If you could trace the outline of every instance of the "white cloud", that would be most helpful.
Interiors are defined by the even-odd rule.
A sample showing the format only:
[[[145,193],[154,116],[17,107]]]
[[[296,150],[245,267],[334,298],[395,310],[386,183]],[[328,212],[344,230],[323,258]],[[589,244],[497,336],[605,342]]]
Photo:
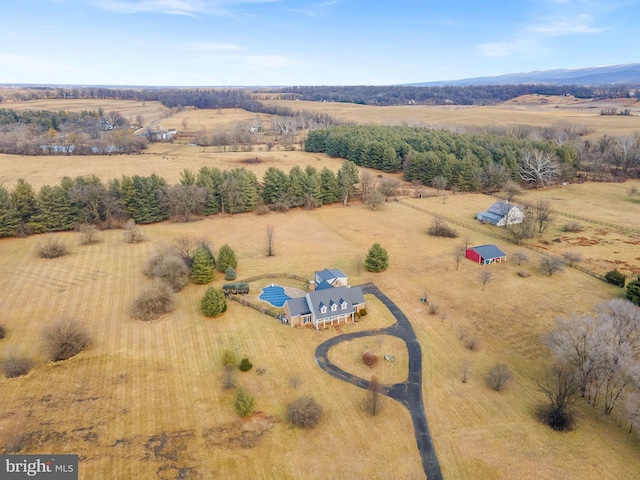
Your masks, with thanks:
[[[527,31],[541,34],[549,36],[556,36],[577,34],[590,33],[598,33],[604,31],[604,29],[595,27],[593,25],[593,20],[591,16],[586,14],[581,14],[574,18],[567,20],[556,21],[545,24],[534,25],[528,28]]]
[[[202,14],[229,15],[231,8],[240,5],[258,3],[270,3],[279,1],[281,0],[132,0],[90,0],[92,4],[101,9],[116,13],[126,14],[147,13],[155,13],[173,15],[195,16]]]
[[[232,43],[221,42],[199,41],[194,42],[190,42],[184,45],[185,50],[188,50],[200,53],[210,53],[225,52],[242,50],[242,46]]]

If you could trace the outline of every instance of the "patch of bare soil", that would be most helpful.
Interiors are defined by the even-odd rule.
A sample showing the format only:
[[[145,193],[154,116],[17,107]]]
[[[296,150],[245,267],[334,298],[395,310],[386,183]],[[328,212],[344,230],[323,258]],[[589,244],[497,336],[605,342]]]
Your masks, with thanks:
[[[591,246],[600,244],[601,243],[597,240],[593,239],[589,239],[585,237],[577,237],[573,239],[567,239],[567,244],[571,245],[572,246]]]
[[[249,165],[254,164],[258,164],[263,163],[263,160],[261,160],[257,157],[253,157],[255,158],[251,158],[240,160],[239,163],[247,164]]]
[[[280,421],[277,417],[267,415],[261,412],[257,412],[249,418],[240,420],[207,430],[204,435],[207,446],[211,446],[234,449],[241,448],[247,449],[255,447],[261,439],[271,431],[274,425]]]

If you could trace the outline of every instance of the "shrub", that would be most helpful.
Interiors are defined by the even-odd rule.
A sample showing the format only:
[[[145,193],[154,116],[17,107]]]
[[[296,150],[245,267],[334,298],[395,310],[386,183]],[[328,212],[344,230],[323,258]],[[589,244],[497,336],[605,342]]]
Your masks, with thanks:
[[[47,233],[44,240],[39,244],[37,248],[38,256],[42,258],[51,259],[58,258],[67,255],[69,251],[67,244],[61,239]]]
[[[624,288],[626,281],[626,275],[623,274],[616,269],[610,271],[605,274],[605,278],[608,283]]]
[[[189,269],[176,249],[169,247],[160,250],[149,259],[145,265],[144,270],[145,275],[162,280],[171,286],[174,291],[178,292],[188,283],[189,273]]]
[[[139,243],[145,241],[145,238],[140,228],[136,225],[134,220],[130,219],[126,224],[124,228],[123,237],[125,242],[130,244],[135,243]]]
[[[321,406],[311,397],[304,396],[299,398],[287,406],[287,420],[296,427],[310,429],[316,426],[319,422],[322,416],[323,411]]]
[[[254,400],[252,396],[245,390],[241,388],[237,389],[234,404],[234,408],[240,417],[245,417],[249,416],[253,413],[254,409]]]
[[[365,352],[362,357],[362,359],[363,363],[371,368],[375,367],[377,364],[379,360],[378,356],[371,352]]]
[[[574,221],[570,222],[569,222],[564,225],[564,231],[567,232],[577,233],[583,231],[583,227],[581,223]]]
[[[211,317],[215,317],[225,312],[227,308],[225,297],[223,292],[212,287],[208,287],[206,292],[200,303],[200,311],[206,316]]]
[[[51,361],[59,361],[68,359],[78,354],[90,345],[90,337],[86,328],[76,320],[70,319],[63,319],[47,327],[43,333],[48,352],[48,356]]]
[[[494,390],[498,392],[502,390],[506,384],[512,377],[509,367],[505,364],[497,364],[489,370],[486,379],[487,385]]]
[[[230,266],[226,268],[225,275],[225,280],[230,281],[235,280],[236,278],[236,271]]]
[[[626,292],[626,296],[629,301],[636,305],[640,306],[640,277],[628,283]]]
[[[431,226],[428,230],[428,234],[432,236],[444,237],[449,238],[457,238],[458,234],[455,230],[448,226],[440,216],[436,216],[433,221]]]
[[[2,325],[0,325],[0,339],[1,339],[5,338],[6,334],[6,328]]]
[[[144,289],[133,302],[130,308],[130,314],[133,318],[146,321],[156,320],[162,316],[171,312],[175,307],[175,294],[172,288],[167,284],[158,280],[152,285]]]
[[[11,356],[2,363],[2,369],[4,374],[6,378],[13,378],[25,375],[29,373],[33,366],[34,362],[29,358],[10,355]]]
[[[80,240],[80,245],[87,245],[95,243],[99,240],[98,230],[95,225],[91,224],[83,224],[79,226]]]
[[[243,358],[240,363],[239,365],[239,369],[243,372],[247,372],[247,371],[251,370],[253,365],[248,358]]]
[[[234,367],[238,365],[238,360],[237,356],[235,352],[229,349],[224,349],[221,355],[221,362],[223,366],[225,366],[229,365],[234,366]]]
[[[525,278],[529,277],[530,275],[531,274],[527,271],[519,271],[518,274],[520,277]]]
[[[361,317],[366,316],[367,314],[367,310],[364,308],[358,311],[358,312]]]

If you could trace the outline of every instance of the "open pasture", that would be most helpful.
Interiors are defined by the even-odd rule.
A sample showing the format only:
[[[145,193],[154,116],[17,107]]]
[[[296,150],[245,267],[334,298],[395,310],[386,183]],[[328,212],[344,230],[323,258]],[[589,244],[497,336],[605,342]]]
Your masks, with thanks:
[[[306,110],[322,112],[342,120],[362,124],[405,125],[416,125],[440,127],[485,127],[489,125],[504,126],[530,125],[541,127],[547,127],[564,122],[582,125],[593,131],[588,138],[598,138],[605,134],[612,135],[630,134],[640,129],[640,108],[637,103],[629,104],[629,102],[617,104],[618,109],[630,108],[634,114],[630,116],[600,116],[600,111],[611,106],[611,102],[601,102],[575,99],[568,103],[565,97],[546,97],[549,101],[544,103],[530,101],[518,103],[511,101],[489,106],[433,106],[415,105],[393,106],[376,106],[329,102],[314,102],[286,100],[268,100],[263,103],[282,105],[295,110]]]
[[[19,379],[0,379],[0,450],[22,433],[26,452],[80,453],[82,478],[103,478],[106,471],[115,478],[424,478],[409,415],[402,406],[385,397],[380,415],[370,418],[364,406],[368,393],[329,376],[314,363],[314,348],[337,331],[295,330],[234,301],[220,318],[203,318],[197,304],[207,286],[188,285],[178,296],[176,311],[152,323],[137,322],[128,317],[126,309],[146,280],[141,272],[143,263],[160,244],[172,243],[181,234],[209,240],[215,250],[227,242],[239,256],[238,279],[280,271],[310,277],[315,270],[329,267],[344,270],[353,285],[373,281],[400,307],[412,323],[423,350],[425,408],[444,477],[465,479],[558,478],[632,478],[640,468],[637,452],[640,442],[590,408],[581,407],[577,430],[559,435],[537,421],[533,411],[544,400],[533,384],[551,360],[539,337],[552,328],[555,317],[588,310],[599,301],[621,295],[621,290],[572,269],[548,278],[535,270],[539,254],[531,252],[528,266],[508,263],[490,266],[495,275],[483,292],[477,275],[482,267],[464,259],[457,270],[451,252],[466,234],[477,244],[495,242],[493,238],[457,227],[462,238],[454,240],[426,236],[431,216],[395,202],[387,202],[377,212],[357,204],[259,216],[247,214],[211,218],[189,224],[163,223],[141,227],[149,241],[136,245],[124,244],[119,231],[103,231],[100,244],[78,246],[76,232],[55,233],[72,244],[72,254],[56,260],[37,259],[34,250],[41,236],[0,241],[0,280],[2,319],[10,334],[1,343],[3,355],[12,350],[33,357],[39,363],[31,373]],[[88,350],[65,363],[46,363],[39,334],[46,324],[66,314],[81,320],[90,330],[93,342]],[[257,414],[241,421],[232,409],[233,390],[224,390],[220,354],[227,347],[250,359],[255,366],[249,373],[236,372],[235,381],[255,396]],[[376,370],[363,367],[357,353],[366,347],[396,356],[398,363],[391,371],[380,371],[380,378],[401,378],[404,350],[390,339],[369,337],[366,344],[342,345],[332,353],[342,368],[368,376]],[[324,407],[325,414],[317,429],[307,431],[291,428],[285,420],[286,404],[301,395],[311,395]],[[373,242],[379,242],[390,252],[390,269],[377,275],[364,271],[363,258]],[[367,297],[369,314],[356,325],[340,326],[344,332],[388,326],[391,317],[378,303]],[[507,363],[515,376],[504,392],[496,393],[483,384],[486,371],[496,363]],[[439,198],[411,200],[427,209],[446,208],[491,197],[456,194],[443,203]],[[275,226],[275,257],[266,257],[266,224]],[[419,301],[425,289],[437,313]],[[508,255],[520,247],[498,242]],[[470,372],[467,384],[460,381],[464,364]],[[516,275],[524,267],[532,272],[527,279]],[[225,281],[218,273],[213,284],[218,287]],[[469,339],[475,339],[476,350],[467,349]]]

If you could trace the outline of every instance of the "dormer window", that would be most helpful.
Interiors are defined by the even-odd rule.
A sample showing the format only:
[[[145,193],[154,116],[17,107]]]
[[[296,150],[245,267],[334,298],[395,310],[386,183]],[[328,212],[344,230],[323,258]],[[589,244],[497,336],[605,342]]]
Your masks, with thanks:
[[[325,313],[327,312],[327,306],[323,304],[321,304],[320,307],[320,312],[324,314]]]
[[[331,311],[335,312],[337,309],[337,304],[333,303],[331,306]]]
[[[341,299],[341,303],[340,304],[342,310],[347,309],[347,302]]]

